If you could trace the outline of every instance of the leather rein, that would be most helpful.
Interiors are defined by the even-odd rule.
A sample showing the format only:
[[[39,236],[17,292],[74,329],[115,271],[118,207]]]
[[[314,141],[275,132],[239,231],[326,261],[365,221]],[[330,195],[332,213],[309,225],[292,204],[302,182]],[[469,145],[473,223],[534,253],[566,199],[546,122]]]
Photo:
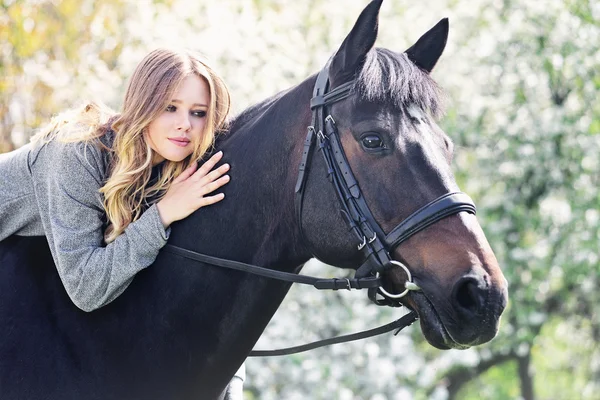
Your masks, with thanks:
[[[421,290],[413,281],[409,270],[405,265],[391,258],[390,253],[401,243],[413,235],[445,217],[464,211],[475,214],[476,208],[469,196],[461,192],[444,194],[415,212],[386,234],[375,220],[363,196],[343,150],[335,123],[330,114],[325,117],[327,106],[349,97],[353,93],[354,81],[347,82],[328,92],[329,69],[327,65],[317,77],[310,105],[312,112],[312,125],[308,127],[295,190],[296,195],[295,204],[297,218],[303,239],[302,211],[305,184],[313,151],[316,146],[323,156],[327,167],[329,179],[332,183],[341,205],[341,213],[358,242],[357,248],[362,254],[364,260],[353,278],[320,278],[278,271],[236,261],[209,256],[169,244],[165,245],[164,251],[199,262],[249,273],[278,280],[309,285],[321,290],[358,289],[367,289],[369,298],[376,304],[398,307],[402,305],[398,299],[404,296],[411,290]],[[277,350],[252,350],[248,356],[273,356],[293,354],[332,344],[362,339],[395,330],[395,334],[418,319],[417,312],[412,311],[388,325],[354,334],[340,336],[303,345]],[[381,274],[395,267],[403,269],[406,275],[405,290],[399,294],[392,294],[384,290]]]

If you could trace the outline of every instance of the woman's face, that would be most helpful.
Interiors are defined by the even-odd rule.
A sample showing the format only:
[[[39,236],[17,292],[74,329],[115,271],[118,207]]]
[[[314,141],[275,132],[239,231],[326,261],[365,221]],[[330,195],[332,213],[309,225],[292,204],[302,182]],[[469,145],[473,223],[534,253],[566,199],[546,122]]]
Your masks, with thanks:
[[[210,97],[210,93],[208,85],[204,79],[192,74],[184,79],[164,111],[154,120],[148,126],[145,137],[154,153],[152,162],[153,166],[165,160],[180,162],[193,153],[195,143],[199,141],[205,127]]]

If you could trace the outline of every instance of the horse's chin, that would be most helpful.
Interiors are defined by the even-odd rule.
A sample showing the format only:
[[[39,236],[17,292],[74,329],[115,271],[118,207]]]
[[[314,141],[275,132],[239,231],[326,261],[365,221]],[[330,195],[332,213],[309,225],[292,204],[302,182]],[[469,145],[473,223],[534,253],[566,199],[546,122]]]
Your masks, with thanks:
[[[414,305],[413,307],[419,316],[421,329],[426,340],[433,346],[441,350],[456,349],[466,349],[471,346],[462,344],[454,340],[446,328],[443,322],[435,308],[429,299],[421,292],[411,292],[411,298]]]

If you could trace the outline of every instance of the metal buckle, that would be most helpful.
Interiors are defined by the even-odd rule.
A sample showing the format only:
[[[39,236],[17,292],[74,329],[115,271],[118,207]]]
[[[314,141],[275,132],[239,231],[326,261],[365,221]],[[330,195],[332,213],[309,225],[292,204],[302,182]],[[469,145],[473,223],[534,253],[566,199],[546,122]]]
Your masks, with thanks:
[[[372,243],[376,240],[377,236],[377,234],[378,233],[374,232],[374,236],[371,238],[370,238],[368,242],[371,243]]]
[[[365,246],[367,243],[367,239],[364,235],[363,237],[363,241],[362,243],[358,245],[358,250],[362,250]],[[372,243],[376,240],[377,236],[376,232],[375,232],[373,237],[368,239],[368,244]]]
[[[385,296],[393,299],[397,299],[405,296],[410,291],[416,291],[421,290],[419,286],[412,281],[412,276],[410,272],[407,267],[403,264],[395,260],[391,260],[390,263],[400,267],[404,270],[407,275],[407,280],[405,283],[405,290],[399,294],[392,294],[386,291],[382,286],[377,289]],[[375,276],[379,277],[379,271]]]
[[[322,142],[324,142],[326,138],[325,135],[324,135],[322,130],[319,130],[317,133],[317,138]]]
[[[358,250],[362,250],[365,246],[367,242],[367,240],[365,236],[363,236],[363,241],[362,243],[358,245]]]

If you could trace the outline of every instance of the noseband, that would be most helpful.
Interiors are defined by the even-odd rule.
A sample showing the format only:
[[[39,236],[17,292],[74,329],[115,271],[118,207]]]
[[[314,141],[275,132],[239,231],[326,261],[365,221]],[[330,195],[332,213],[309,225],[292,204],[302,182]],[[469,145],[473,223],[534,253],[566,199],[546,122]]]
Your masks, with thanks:
[[[378,305],[400,306],[398,298],[403,297],[410,290],[419,290],[418,286],[413,282],[408,268],[403,264],[391,258],[390,254],[400,244],[418,232],[446,217],[463,211],[475,214],[477,209],[469,196],[461,192],[447,193],[430,202],[419,209],[386,234],[374,218],[351,169],[340,141],[338,131],[334,120],[331,115],[327,115],[327,107],[350,96],[354,85],[354,81],[347,82],[328,92],[329,76],[328,65],[317,76],[310,105],[312,112],[312,126],[308,126],[308,132],[306,137],[295,190],[296,194],[295,206],[302,236],[304,237],[302,226],[302,211],[305,183],[316,138],[318,148],[325,160],[328,176],[333,185],[341,207],[341,214],[357,240],[357,249],[362,253],[364,261],[355,273],[355,279],[378,277],[383,273],[395,267],[402,268],[407,276],[404,291],[399,294],[390,294],[380,286],[368,288],[369,298]],[[377,294],[382,295],[383,299],[377,299]]]

